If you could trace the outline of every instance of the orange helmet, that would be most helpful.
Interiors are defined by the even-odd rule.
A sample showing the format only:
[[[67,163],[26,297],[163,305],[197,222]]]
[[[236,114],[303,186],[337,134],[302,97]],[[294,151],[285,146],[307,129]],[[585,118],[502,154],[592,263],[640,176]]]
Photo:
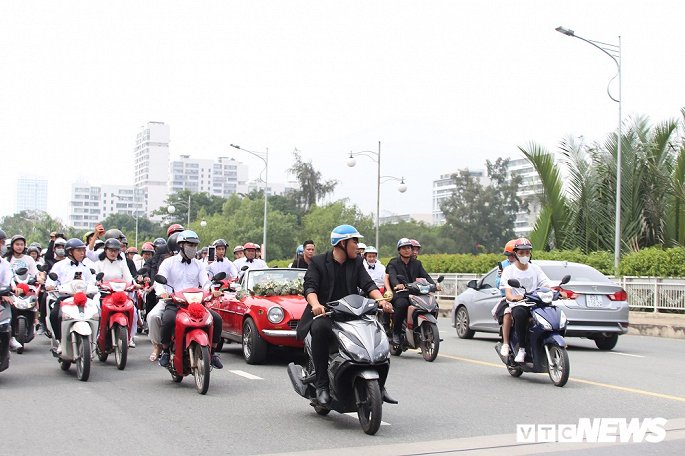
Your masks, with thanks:
[[[150,242],[145,242],[142,246],[142,252],[144,253],[148,252],[150,253],[154,253],[154,245]]]
[[[532,243],[526,238],[519,238],[514,241],[514,245],[513,249],[516,250],[532,250],[533,248]]]
[[[243,249],[247,250],[248,249],[257,249],[257,245],[251,242],[248,242],[243,245]]]
[[[507,242],[504,249],[503,254],[507,256],[515,254],[514,253],[514,247],[516,243],[517,239],[514,239]]]
[[[169,226],[167,230],[167,237],[176,232],[179,232],[184,231],[184,227],[180,224],[173,224]]]

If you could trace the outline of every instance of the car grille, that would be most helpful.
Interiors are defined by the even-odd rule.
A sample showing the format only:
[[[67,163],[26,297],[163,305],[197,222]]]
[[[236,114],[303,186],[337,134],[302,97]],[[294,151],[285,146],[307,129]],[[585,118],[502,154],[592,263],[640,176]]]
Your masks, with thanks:
[[[293,330],[295,330],[297,327],[299,320],[290,320],[288,323],[289,328]]]

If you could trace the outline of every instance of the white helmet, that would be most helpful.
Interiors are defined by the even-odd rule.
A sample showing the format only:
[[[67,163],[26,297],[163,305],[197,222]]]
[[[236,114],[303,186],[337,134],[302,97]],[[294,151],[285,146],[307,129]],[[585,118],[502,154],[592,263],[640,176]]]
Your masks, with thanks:
[[[358,246],[358,250],[359,249],[365,250],[367,248],[366,245],[366,244],[359,242],[357,248]]]
[[[373,246],[370,246],[366,248],[364,254],[371,253],[373,253],[378,254],[378,253],[377,249]]]

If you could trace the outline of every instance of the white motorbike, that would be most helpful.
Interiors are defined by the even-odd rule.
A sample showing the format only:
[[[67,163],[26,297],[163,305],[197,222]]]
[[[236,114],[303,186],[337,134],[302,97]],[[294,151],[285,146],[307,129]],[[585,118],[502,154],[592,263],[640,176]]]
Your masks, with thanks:
[[[94,355],[95,340],[98,330],[99,322],[98,289],[96,285],[87,284],[84,280],[74,280],[67,284],[61,285],[55,290],[49,292],[48,303],[48,312],[56,305],[61,305],[61,343],[62,351],[59,355],[56,351],[58,344],[54,337],[51,340],[52,353],[58,360],[63,371],[67,371],[72,363],[76,363],[77,373],[77,378],[82,381],[88,381],[90,371],[91,361]],[[46,318],[46,323],[49,330],[54,336],[54,332],[49,318]],[[51,279],[56,280],[56,276]]]

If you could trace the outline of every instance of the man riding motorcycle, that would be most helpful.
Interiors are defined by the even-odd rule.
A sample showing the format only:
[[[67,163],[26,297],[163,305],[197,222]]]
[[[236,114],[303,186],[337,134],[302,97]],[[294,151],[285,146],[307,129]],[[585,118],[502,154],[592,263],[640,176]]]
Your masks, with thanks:
[[[308,304],[297,327],[297,336],[301,341],[310,331],[312,339],[312,356],[316,374],[316,394],[318,402],[322,405],[326,405],[330,402],[329,381],[327,371],[330,344],[337,341],[332,329],[331,321],[327,318],[314,318],[325,314],[326,308],[321,304],[337,300],[351,294],[357,294],[360,289],[378,301],[379,306],[386,312],[392,312],[392,305],[384,300],[378,288],[364,268],[362,257],[357,254],[358,239],[363,237],[352,225],[340,225],[332,230],[330,241],[333,250],[313,257],[304,278],[304,294]],[[383,388],[384,399],[389,402],[395,402],[388,395]]]
[[[156,283],[155,288],[161,301],[168,299],[172,290],[179,291],[189,288],[195,288],[199,287],[208,290],[211,283],[203,263],[195,258],[200,240],[197,234],[190,230],[185,230],[178,234],[177,241],[180,250],[179,254],[168,258],[161,263],[158,273],[167,279],[167,285]],[[161,343],[164,349],[158,363],[163,367],[169,366],[170,358],[169,347],[174,330],[178,308],[174,302],[167,302],[162,318]],[[213,318],[214,329],[213,333],[211,363],[216,369],[221,369],[223,365],[218,354],[214,351],[221,340],[222,319],[215,311],[208,309]],[[222,293],[217,290],[212,292],[214,297],[219,297]]]
[[[227,258],[225,256],[227,245],[226,241],[223,239],[217,239],[212,244],[216,249],[216,260],[207,266],[207,269],[210,273],[210,278],[221,272],[225,272],[227,280],[238,276],[238,271],[235,265]]]

